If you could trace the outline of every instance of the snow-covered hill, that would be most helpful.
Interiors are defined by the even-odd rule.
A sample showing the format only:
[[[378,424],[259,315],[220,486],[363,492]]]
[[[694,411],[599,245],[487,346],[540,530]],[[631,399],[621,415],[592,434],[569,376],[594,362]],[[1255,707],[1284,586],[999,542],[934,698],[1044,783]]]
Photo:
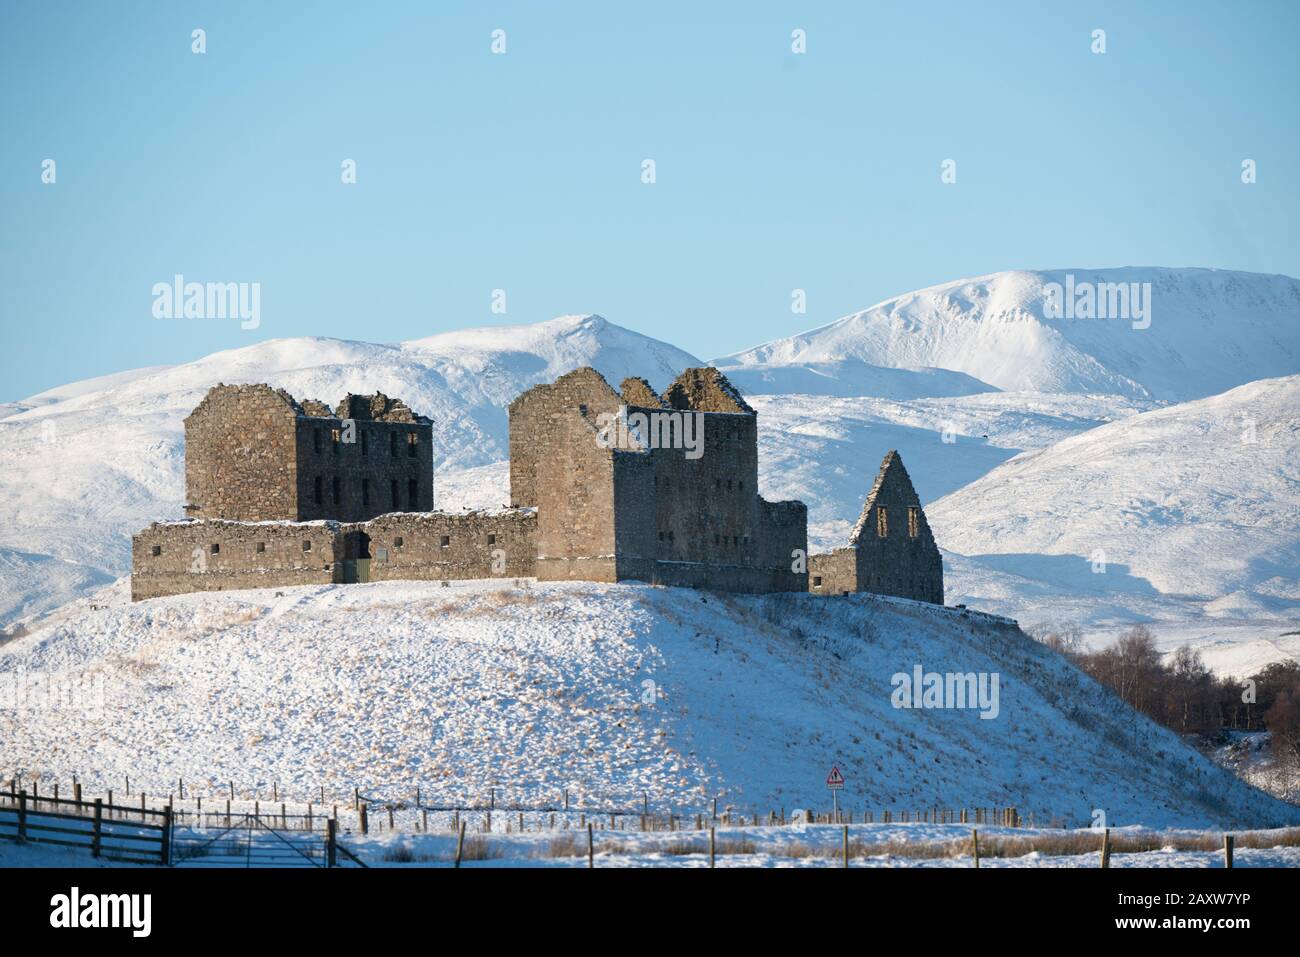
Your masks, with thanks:
[[[948,553],[950,599],[1031,618],[1062,616],[1093,625],[1103,620],[1236,619],[1293,622],[1300,613],[1300,374],[1247,384],[1214,397],[1135,415],[1018,456],[926,508],[940,546]],[[1018,581],[1001,595],[1008,577]]]
[[[841,802],[858,810],[1012,805],[1043,823],[1090,824],[1100,808],[1111,825],[1268,826],[1300,822],[1300,811],[1250,788],[1158,727],[1122,707],[1115,697],[1008,623],[937,607],[864,595],[832,601],[809,595],[734,597],[632,584],[555,583],[543,585],[381,583],[176,596],[132,604],[118,587],[108,607],[67,609],[36,632],[0,647],[0,673],[102,692],[30,718],[22,707],[0,710],[7,773],[67,781],[75,773],[94,794],[130,776],[134,790],[169,793],[180,777],[192,793],[279,788],[290,794],[365,792],[409,797],[418,782],[427,801],[476,802],[494,785],[501,803],[551,801],[566,787],[582,802],[636,807],[645,792],[654,807],[703,812],[714,798],[748,813],[826,805],[826,769],[837,763],[849,781]],[[893,675],[926,672],[998,673],[997,708],[895,708]]]
[[[854,360],[871,365],[914,370],[937,368],[963,373],[1004,390],[1117,394],[1177,401],[1208,396],[1251,381],[1300,371],[1300,281],[1289,277],[1219,270],[1124,267],[1098,270],[1011,271],[952,282],[899,296],[820,328],[759,346],[717,361],[719,365],[777,369],[771,375],[790,379],[792,365],[812,368]],[[1045,288],[1054,283],[1064,288],[1070,276],[1073,284],[1151,283],[1149,328],[1135,328],[1129,319],[1045,319]]]
[[[506,404],[523,390],[583,365],[593,365],[615,384],[634,374],[665,385],[683,369],[700,361],[679,349],[614,325],[597,316],[570,316],[531,325],[474,329],[393,345],[311,338],[275,340],[217,353],[183,365],[138,370],[67,385],[10,405],[10,414],[0,419],[0,549],[10,550],[0,561],[0,623],[45,611],[129,570],[129,536],[157,518],[179,517],[184,503],[183,419],[215,383],[269,382],[301,398],[319,398],[333,405],[346,393],[384,392],[401,398],[433,421],[435,468],[470,468],[502,459],[507,455]]]

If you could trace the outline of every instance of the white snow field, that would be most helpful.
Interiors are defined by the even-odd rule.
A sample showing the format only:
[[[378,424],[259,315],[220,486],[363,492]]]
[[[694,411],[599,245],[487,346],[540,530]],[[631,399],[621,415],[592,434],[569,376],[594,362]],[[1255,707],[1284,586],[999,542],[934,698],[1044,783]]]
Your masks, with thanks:
[[[419,785],[426,801],[464,807],[482,803],[493,786],[500,804],[551,804],[566,787],[577,805],[708,814],[712,800],[747,815],[828,805],[825,777],[835,763],[848,780],[840,806],[863,810],[1013,806],[1040,826],[1086,827],[1100,809],[1111,826],[1261,828],[1300,824],[1300,810],[1257,791],[1118,702],[1114,696],[1002,619],[865,594],[833,601],[810,595],[732,596],[632,584],[523,583],[385,583],[200,594],[129,603],[123,586],[111,588],[106,607],[78,601],[33,632],[0,646],[0,675],[10,686],[82,689],[82,694],[0,709],[1,777],[70,782],[74,774],[93,795],[117,786],[166,796],[182,777],[190,794],[272,792],[307,801],[320,793],[409,799]],[[924,671],[999,675],[997,708],[894,708],[894,675]]]

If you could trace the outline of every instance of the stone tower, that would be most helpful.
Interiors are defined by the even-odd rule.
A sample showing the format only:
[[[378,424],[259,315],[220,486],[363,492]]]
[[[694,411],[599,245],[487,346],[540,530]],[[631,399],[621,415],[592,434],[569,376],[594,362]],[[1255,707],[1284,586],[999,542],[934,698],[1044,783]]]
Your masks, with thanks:
[[[432,431],[430,419],[414,414],[403,402],[383,395],[345,397],[334,411],[318,400],[297,401],[288,393],[265,384],[216,385],[185,420],[186,517],[243,521],[306,521],[324,519],[359,522],[392,511],[428,511],[433,508]]]

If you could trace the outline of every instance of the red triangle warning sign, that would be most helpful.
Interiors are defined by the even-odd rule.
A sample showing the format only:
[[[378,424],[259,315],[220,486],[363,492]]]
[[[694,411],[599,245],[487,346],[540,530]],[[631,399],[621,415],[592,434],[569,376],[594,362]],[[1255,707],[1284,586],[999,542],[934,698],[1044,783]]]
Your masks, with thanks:
[[[837,765],[833,766],[827,777],[826,782],[827,787],[833,789],[843,788],[845,780]]]

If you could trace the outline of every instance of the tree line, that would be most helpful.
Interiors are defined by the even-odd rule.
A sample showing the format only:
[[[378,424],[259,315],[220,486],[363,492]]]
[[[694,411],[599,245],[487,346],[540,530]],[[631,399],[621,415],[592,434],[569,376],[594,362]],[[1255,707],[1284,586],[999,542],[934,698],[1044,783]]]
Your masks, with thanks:
[[[1145,626],[1137,625],[1123,632],[1113,645],[1093,652],[1084,649],[1081,629],[1073,625],[1045,625],[1029,628],[1031,636],[1068,657],[1077,667],[1113,691],[1131,707],[1171,730],[1211,741],[1221,740],[1229,730],[1269,732],[1269,747],[1279,770],[1285,774],[1300,773],[1300,663],[1293,661],[1271,663],[1247,678],[1215,676],[1204,663],[1198,650],[1183,645],[1167,657],[1158,652],[1153,635]]]

